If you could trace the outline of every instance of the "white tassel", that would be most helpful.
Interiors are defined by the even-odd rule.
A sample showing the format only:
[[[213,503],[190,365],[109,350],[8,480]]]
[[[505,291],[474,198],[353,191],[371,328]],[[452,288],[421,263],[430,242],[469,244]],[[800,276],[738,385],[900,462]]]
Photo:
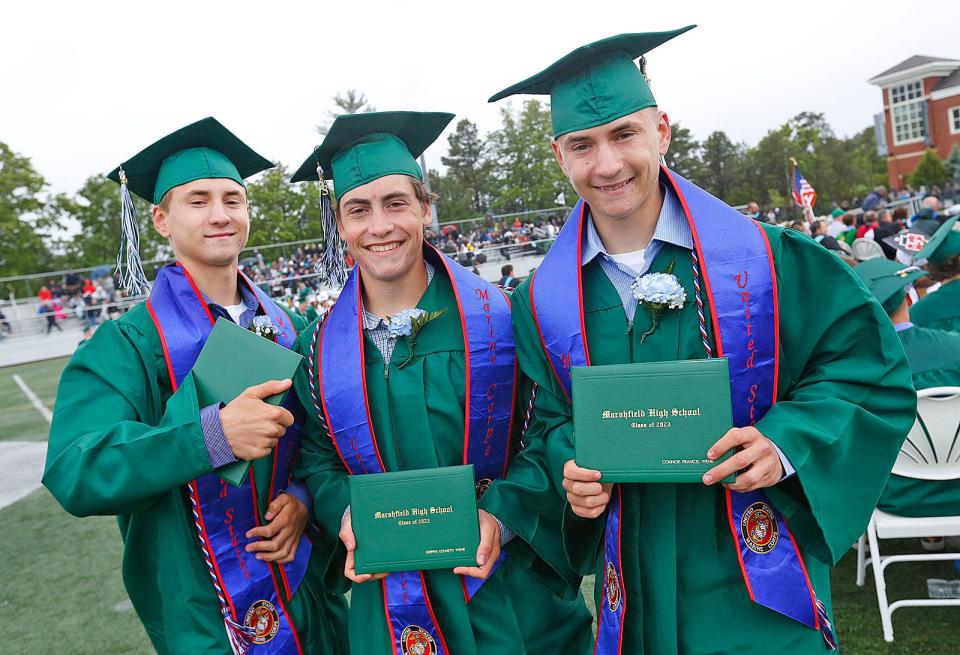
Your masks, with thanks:
[[[121,200],[121,234],[120,247],[118,253],[116,274],[119,278],[120,286],[132,296],[144,295],[148,290],[148,283],[143,268],[139,250],[139,244],[140,238],[135,209],[132,198],[127,187],[127,177],[121,166],[119,171]]]
[[[325,181],[322,168],[318,163],[317,168],[320,190],[321,223],[325,241],[325,250],[315,266],[315,271],[322,274],[321,278],[333,287],[337,288],[342,287],[346,280],[347,274],[345,255],[345,244],[341,238],[337,229],[336,218],[333,210],[329,190]]]

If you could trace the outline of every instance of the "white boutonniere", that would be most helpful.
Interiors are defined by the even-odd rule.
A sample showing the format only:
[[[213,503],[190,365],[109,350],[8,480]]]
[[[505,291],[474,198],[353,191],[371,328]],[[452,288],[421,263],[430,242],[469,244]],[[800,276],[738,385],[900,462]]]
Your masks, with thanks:
[[[659,323],[661,313],[668,309],[680,309],[684,306],[686,299],[686,293],[683,287],[672,273],[675,262],[671,262],[664,273],[648,273],[635,279],[631,287],[632,294],[637,301],[652,313],[652,322],[650,328],[640,336],[641,343],[654,332]]]
[[[248,329],[256,334],[272,341],[276,342],[280,331],[279,327],[274,324],[270,316],[266,315],[259,315],[254,317]]]
[[[446,308],[429,313],[418,308],[404,310],[386,318],[387,326],[390,335],[395,338],[405,337],[408,347],[408,354],[405,360],[400,364],[399,369],[405,366],[414,358],[417,335],[429,322],[441,316],[446,312]]]

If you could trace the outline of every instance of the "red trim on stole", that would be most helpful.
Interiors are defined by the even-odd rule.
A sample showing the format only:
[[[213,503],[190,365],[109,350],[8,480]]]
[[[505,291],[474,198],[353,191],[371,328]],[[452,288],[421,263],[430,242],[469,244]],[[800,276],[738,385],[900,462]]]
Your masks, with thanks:
[[[780,360],[779,353],[780,342],[779,327],[779,314],[778,281],[771,245],[765,231],[759,224],[755,222],[755,227],[760,231],[767,254],[771,274],[773,298],[774,326],[774,370],[771,407],[778,401],[778,389],[779,367]]]
[[[392,621],[389,609],[388,600],[388,595],[386,587],[386,577],[381,580],[381,588],[384,608],[384,612],[386,619],[386,624],[389,634],[389,639],[391,646],[392,655],[398,655],[396,640],[394,636]]]
[[[450,652],[445,641],[445,639],[439,623],[436,618],[429,595],[422,569],[417,573],[420,575],[422,587],[424,591],[424,598],[427,609],[434,626],[436,626],[438,636],[445,654],[449,655]]]
[[[231,597],[227,592],[216,558],[211,555],[210,560],[224,597],[227,601],[229,605],[235,622],[240,622],[234,605]],[[210,541],[201,509],[198,501],[196,504],[198,517],[204,541],[209,551],[210,547]],[[191,493],[197,500],[199,496],[195,480],[188,482],[188,485],[191,489]]]
[[[270,562],[266,562],[268,570],[270,570],[275,589],[277,593],[277,599],[291,627],[291,633],[293,634],[298,653],[303,655],[303,651],[299,638],[298,631],[286,606],[283,595],[280,592],[280,587],[274,567]],[[252,498],[255,510],[254,515],[256,527],[260,527],[259,509],[258,497],[254,472],[252,465],[249,471]],[[289,598],[289,588],[286,589],[287,593]]]
[[[159,320],[156,315],[148,298],[145,304],[148,311],[154,324],[160,339],[163,353],[171,385],[172,391],[176,392],[178,385],[169,352],[168,346],[166,342],[165,336],[160,328]]]
[[[669,181],[680,202],[688,222],[693,238],[699,261],[701,262],[700,268],[711,313],[711,323],[713,327],[714,337],[717,347],[718,357],[722,357],[722,338],[720,333],[716,307],[708,274],[707,265],[703,256],[703,251],[693,219],[685,198],[677,185],[670,172],[665,166],[661,166],[661,171]]]
[[[568,395],[557,370],[553,364],[543,334],[536,311],[536,305],[534,295],[534,286],[536,271],[531,275],[531,282],[528,288],[530,304],[530,309],[538,334],[542,348],[555,378],[562,393],[567,399],[569,403],[573,401]],[[587,340],[584,334],[584,342]]]

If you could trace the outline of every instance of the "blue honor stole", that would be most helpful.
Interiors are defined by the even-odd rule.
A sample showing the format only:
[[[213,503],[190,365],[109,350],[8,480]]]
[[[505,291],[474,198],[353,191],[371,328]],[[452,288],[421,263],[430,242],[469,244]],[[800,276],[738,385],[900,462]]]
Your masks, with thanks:
[[[728,357],[734,424],[739,427],[754,425],[776,401],[779,358],[777,289],[774,263],[768,239],[758,224],[664,167],[661,175],[676,192],[689,223],[709,305],[718,355]],[[785,520],[761,490],[741,494],[724,489],[728,518],[747,592],[753,601],[821,632],[828,646],[835,648],[833,633],[824,608],[814,594],[799,550]],[[568,400],[571,396],[571,367],[591,365],[584,325],[581,260],[583,235],[588,206],[579,199],[530,284],[531,308],[547,359]],[[599,610],[596,654],[605,655],[621,652],[627,598],[620,555],[621,487],[616,484],[611,495],[604,533],[604,601]],[[578,289],[577,311],[568,304],[551,301],[572,288]]]
[[[220,602],[228,638],[234,653],[302,653],[298,635],[285,606],[302,581],[310,557],[311,545],[306,536],[302,539],[293,562],[275,565],[255,559],[255,553],[246,553],[246,531],[261,524],[258,493],[254,472],[253,467],[241,487],[234,487],[212,472],[188,483],[187,490],[204,558]],[[159,334],[174,393],[193,366],[214,325],[214,320],[199,290],[185,268],[178,262],[160,269],[145,305]],[[280,440],[272,456],[272,472],[266,505],[290,483],[294,460],[299,450],[299,435],[304,413],[291,393],[283,405],[295,415],[295,422]],[[241,281],[258,297],[259,311],[270,317],[279,328],[278,344],[290,349],[297,337],[289,319],[266,294],[241,273]]]
[[[517,371],[509,303],[502,291],[449,259],[429,244],[424,243],[424,257],[437,267],[443,267],[452,284],[463,331],[466,365],[466,389],[463,464],[474,464],[479,496],[494,479],[504,477],[509,453]],[[337,302],[317,327],[311,343],[310,370],[311,391],[319,420],[324,424],[344,465],[350,475],[385,472],[369,411],[365,367],[360,267],[353,267]],[[431,604],[422,571],[392,573],[382,580],[386,620],[391,631],[395,653],[420,652],[413,649],[419,644],[425,654],[450,655]],[[463,577],[465,603],[483,585],[483,580]]]

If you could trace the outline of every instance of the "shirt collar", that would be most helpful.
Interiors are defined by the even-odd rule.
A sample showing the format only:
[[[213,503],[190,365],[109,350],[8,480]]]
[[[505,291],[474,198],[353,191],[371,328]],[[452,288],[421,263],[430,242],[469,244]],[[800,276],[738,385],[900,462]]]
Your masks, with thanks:
[[[894,325],[896,332],[900,332],[914,327],[914,324],[911,322],[906,322],[902,323],[898,323]]]
[[[362,308],[362,318],[364,330],[374,330],[382,325],[387,325],[386,317],[380,317],[365,308]],[[427,275],[427,286],[431,283],[435,270],[433,266],[428,261],[424,260],[425,267]],[[362,298],[361,303],[362,306]]]
[[[657,224],[651,242],[656,241],[673,244],[690,250],[694,247],[692,234],[683,209],[673,189],[668,185],[661,184],[664,200],[657,220]],[[585,265],[601,254],[609,255],[595,227],[592,217],[589,213],[587,219],[586,238],[583,246],[581,265]]]
[[[238,287],[241,297],[241,301],[247,310],[251,310],[255,312],[259,307],[259,300],[252,290],[248,286],[245,281],[238,277]],[[214,305],[221,306],[209,299],[210,298],[201,292],[204,302],[208,305]]]

